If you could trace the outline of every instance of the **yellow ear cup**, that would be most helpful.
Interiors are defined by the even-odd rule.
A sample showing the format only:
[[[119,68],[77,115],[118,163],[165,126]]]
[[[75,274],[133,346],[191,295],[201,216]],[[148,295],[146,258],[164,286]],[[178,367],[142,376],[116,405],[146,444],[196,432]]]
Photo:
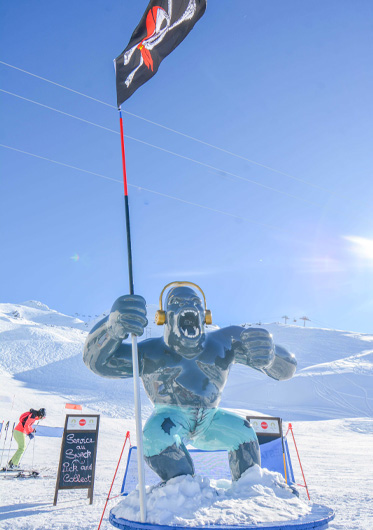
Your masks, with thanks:
[[[202,293],[204,302],[205,310],[205,322],[207,325],[212,324],[212,316],[211,311],[206,308],[206,300],[205,295],[202,289],[196,284],[191,282],[185,281],[175,281],[171,282],[164,287],[160,295],[159,304],[160,309],[156,312],[155,317],[155,323],[158,325],[164,325],[166,321],[166,313],[162,307],[162,302],[163,294],[168,287],[175,286],[191,286],[195,287]]]
[[[212,324],[212,314],[210,310],[206,309],[205,312],[205,324],[208,325]]]
[[[158,310],[155,315],[155,323],[158,325],[164,325],[166,320],[166,315],[165,311],[162,310]]]

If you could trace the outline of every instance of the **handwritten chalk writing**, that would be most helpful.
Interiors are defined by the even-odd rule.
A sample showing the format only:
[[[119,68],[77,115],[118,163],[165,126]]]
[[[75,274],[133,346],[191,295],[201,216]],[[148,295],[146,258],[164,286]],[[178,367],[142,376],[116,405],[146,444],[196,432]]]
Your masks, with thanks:
[[[63,482],[66,483],[90,483],[92,479],[92,475],[82,476],[81,475],[76,473],[75,475],[64,474],[63,477]]]
[[[71,463],[71,466],[69,462],[64,462],[63,465],[63,472],[74,472],[78,471],[78,467],[76,463]]]
[[[92,452],[88,450],[81,452],[74,452],[74,449],[68,449],[65,451],[65,455],[67,459],[81,459],[79,458],[87,459],[91,457],[92,453]]]
[[[71,433],[67,435],[66,440],[68,444],[77,444],[82,445],[92,443],[94,443],[94,439],[91,437],[75,438],[75,434],[73,433]]]
[[[76,430],[64,430],[62,443],[58,477],[56,486],[56,490],[61,489],[88,488],[93,494],[93,486],[95,470],[95,464],[98,436],[98,419],[95,418],[95,431],[90,429],[84,430],[79,427],[79,417],[67,420],[71,423],[72,419],[76,420]],[[87,419],[86,427],[88,427],[89,419]]]
[[[65,434],[61,462],[61,472],[59,482],[59,487],[70,488],[78,487],[83,485],[88,487],[92,484],[94,468],[94,455],[96,450],[97,438],[97,433],[92,433],[69,432]]]

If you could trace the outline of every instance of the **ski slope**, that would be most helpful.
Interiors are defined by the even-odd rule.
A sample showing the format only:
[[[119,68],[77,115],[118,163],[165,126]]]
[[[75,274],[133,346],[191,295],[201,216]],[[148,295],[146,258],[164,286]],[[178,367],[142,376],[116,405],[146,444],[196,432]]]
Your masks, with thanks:
[[[20,414],[31,407],[48,409],[44,426],[63,427],[66,402],[80,403],[85,413],[100,413],[101,420],[96,473],[94,504],[89,507],[85,490],[59,492],[58,506],[52,507],[61,438],[37,437],[25,454],[23,465],[41,470],[43,478],[26,480],[0,479],[0,529],[36,530],[53,528],[57,530],[77,528],[84,530],[97,528],[127,429],[131,432],[131,441],[135,444],[135,429],[132,380],[106,380],[91,373],[82,362],[82,349],[88,330],[93,324],[57,312],[37,301],[21,304],[0,304],[0,419],[16,423]],[[330,506],[337,514],[330,529],[367,530],[373,527],[371,453],[373,438],[373,335],[325,329],[270,324],[263,326],[272,333],[275,341],[294,352],[298,360],[298,371],[291,381],[277,382],[244,366],[234,365],[220,405],[244,413],[251,410],[262,414],[279,415],[292,423],[312,501]],[[149,327],[145,338],[159,336],[163,331],[152,323],[156,306],[149,306]],[[142,390],[143,422],[149,415],[153,407]],[[296,479],[301,482],[301,475],[296,465],[296,456],[292,448]],[[3,463],[16,446],[5,446]],[[120,492],[119,478],[114,485],[113,495]],[[106,515],[102,528],[111,528]],[[124,472],[124,462],[119,471],[120,479]],[[110,508],[117,503],[116,499],[109,502]],[[4,445],[0,438],[0,451]]]

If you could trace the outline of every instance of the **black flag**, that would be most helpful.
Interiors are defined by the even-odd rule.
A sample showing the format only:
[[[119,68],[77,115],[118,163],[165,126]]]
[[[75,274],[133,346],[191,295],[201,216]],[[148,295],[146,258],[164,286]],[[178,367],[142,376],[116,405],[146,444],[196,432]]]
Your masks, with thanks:
[[[139,24],[133,33],[128,45],[122,53],[115,59],[116,77],[117,101],[118,107],[127,99],[143,84],[147,81],[156,73],[161,62],[168,55],[180,44],[204,13],[206,8],[206,0],[151,0]]]

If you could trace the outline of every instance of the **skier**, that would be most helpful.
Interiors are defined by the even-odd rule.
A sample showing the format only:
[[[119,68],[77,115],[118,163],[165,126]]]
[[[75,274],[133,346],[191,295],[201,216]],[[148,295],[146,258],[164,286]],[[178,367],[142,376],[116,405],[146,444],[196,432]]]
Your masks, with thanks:
[[[19,417],[19,422],[15,428],[13,434],[14,438],[18,444],[18,448],[17,450],[10,460],[7,467],[9,469],[18,469],[20,465],[18,465],[25,450],[26,435],[32,440],[34,437],[35,430],[32,426],[35,422],[42,419],[46,417],[46,412],[45,408],[40,408],[39,410],[35,410],[31,408],[30,411],[24,413]]]
[[[212,450],[227,449],[232,478],[236,481],[251,465],[260,464],[260,454],[258,442],[255,432],[249,423],[239,416],[218,407],[232,364],[238,363],[251,367],[277,380],[285,380],[292,377],[296,368],[296,359],[290,352],[275,344],[267,330],[255,328],[244,329],[240,326],[230,326],[206,334],[203,325],[212,319],[195,290],[184,286],[179,286],[169,291],[166,302],[166,311],[162,312],[165,325],[164,337],[150,339],[140,342],[138,346],[140,375],[147,393],[155,408],[144,429],[144,452],[146,463],[165,481],[177,476],[187,474],[194,475],[194,465],[185,444],[189,440],[196,448]],[[148,322],[146,318],[146,302],[141,296],[127,295],[119,298],[114,304],[110,314],[92,329],[85,344],[84,361],[92,371],[104,377],[124,378],[133,376],[131,346],[122,342],[131,333],[141,336]]]

